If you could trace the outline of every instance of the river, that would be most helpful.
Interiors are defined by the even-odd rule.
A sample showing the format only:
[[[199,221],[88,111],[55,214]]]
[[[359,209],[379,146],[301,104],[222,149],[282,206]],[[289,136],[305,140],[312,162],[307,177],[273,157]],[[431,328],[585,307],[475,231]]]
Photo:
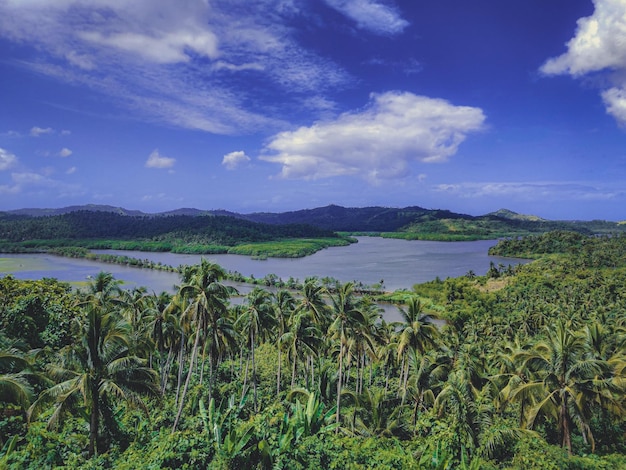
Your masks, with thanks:
[[[236,271],[245,276],[263,277],[269,274],[274,274],[286,281],[290,277],[303,281],[307,276],[331,277],[343,282],[356,281],[371,285],[383,282],[385,290],[391,291],[403,288],[409,289],[415,284],[439,278],[464,276],[470,270],[479,275],[486,274],[491,262],[505,265],[522,263],[524,260],[488,256],[487,251],[497,241],[445,242],[423,241],[412,241],[374,237],[358,237],[358,243],[349,246],[328,248],[306,257],[293,259],[273,258],[258,260],[239,255],[188,255],[115,250],[97,251],[151,260],[176,267],[182,264],[196,264],[204,257],[220,265],[228,271]],[[10,273],[21,279],[36,279],[51,277],[70,282],[84,281],[101,271],[111,272],[116,278],[123,280],[127,287],[146,286],[150,291],[159,292],[164,290],[172,292],[179,279],[177,274],[146,269],[141,269],[80,259],[65,258],[46,254],[0,254],[4,261],[0,265],[0,275]]]

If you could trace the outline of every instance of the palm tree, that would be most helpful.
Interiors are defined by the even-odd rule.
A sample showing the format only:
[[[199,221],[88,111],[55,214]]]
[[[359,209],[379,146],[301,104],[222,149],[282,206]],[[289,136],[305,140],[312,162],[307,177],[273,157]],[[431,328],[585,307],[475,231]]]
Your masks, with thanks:
[[[435,345],[438,331],[435,325],[429,321],[429,316],[423,314],[423,306],[419,298],[414,296],[409,299],[407,310],[399,309],[403,319],[398,334],[397,348],[398,360],[401,358],[404,365],[404,369],[400,371],[404,378],[400,384],[403,391],[403,397],[405,396],[409,375],[409,357],[411,352],[423,355],[427,350]]]
[[[322,331],[326,331],[328,324],[328,308],[323,297],[327,292],[326,288],[321,286],[316,278],[307,278],[303,286],[300,298],[295,307],[297,311],[303,311],[308,313],[313,321],[318,325]]]
[[[317,354],[322,342],[322,335],[318,325],[314,323],[308,312],[301,310],[294,310],[288,322],[288,329],[281,337],[281,343],[287,345],[289,355],[292,361],[292,367],[291,388],[295,388],[295,383],[297,371],[297,366],[300,356],[308,357]]]
[[[286,330],[288,321],[292,313],[295,306],[295,300],[289,291],[281,288],[274,296],[274,302],[275,316],[278,328],[276,340],[278,352],[277,383],[277,395],[280,395],[281,381],[282,350],[283,340],[283,336]]]
[[[520,357],[523,361],[524,367],[534,375],[533,379],[519,385],[510,395],[513,400],[530,395],[535,397],[536,403],[528,410],[527,425],[531,429],[539,416],[554,419],[561,437],[561,446],[567,448],[568,454],[572,454],[571,432],[574,426],[578,427],[585,441],[590,440],[593,452],[594,444],[590,426],[590,410],[593,399],[609,388],[612,369],[607,361],[587,356],[588,349],[582,335],[573,333],[565,322],[559,321],[555,327],[547,330],[547,340],[539,342],[529,351],[520,352]]]
[[[15,404],[20,406],[24,409],[30,405],[30,401],[33,395],[33,390],[28,380],[28,375],[25,371],[30,367],[30,363],[19,350],[13,347],[2,347],[0,350],[0,402]]]
[[[338,364],[338,372],[336,406],[337,412],[336,417],[337,427],[340,423],[340,409],[342,388],[344,384],[344,359],[347,357],[349,341],[354,338],[354,333],[358,326],[367,324],[366,316],[361,304],[354,296],[354,286],[352,282],[337,286],[337,293],[331,297],[334,319],[329,328],[329,332],[339,345]]]
[[[370,437],[390,437],[397,435],[403,431],[404,425],[401,416],[403,410],[405,406],[399,404],[397,398],[390,398],[384,390],[377,388],[368,388],[364,393],[358,394],[350,391],[344,390],[343,394],[352,399],[354,405],[351,418],[352,424],[352,433],[358,435]]]
[[[231,290],[220,282],[225,276],[223,268],[202,258],[201,264],[184,270],[183,277],[186,282],[179,288],[179,296],[190,299],[188,307],[183,313],[195,330],[195,337],[192,349],[188,372],[180,399],[178,412],[173,427],[173,431],[177,428],[184,405],[185,396],[188,390],[197,357],[201,338],[204,342],[203,351],[206,351],[208,342],[211,370],[211,376],[209,382],[209,395],[211,395],[213,379],[212,375],[221,350],[225,343],[230,343],[232,339],[232,327],[225,322],[227,315],[227,304]]]
[[[133,406],[138,406],[147,411],[141,399],[141,394],[160,395],[157,374],[145,365],[143,360],[131,354],[131,347],[129,339],[130,326],[113,311],[108,311],[93,304],[86,304],[84,318],[79,321],[76,342],[59,351],[56,360],[48,366],[48,375],[59,382],[40,394],[29,410],[29,420],[35,419],[48,402],[54,402],[55,409],[48,422],[49,427],[55,426],[62,418],[63,414],[75,405],[83,407],[89,415],[89,442],[88,453],[90,457],[97,454],[100,423],[101,418],[108,415],[111,400],[122,400]]]
[[[257,340],[266,338],[275,324],[275,320],[273,308],[271,301],[271,294],[267,291],[260,288],[256,287],[246,297],[246,303],[235,323],[235,326],[240,328],[241,333],[248,338],[248,344],[252,365],[252,379],[254,394],[254,411],[257,412],[257,385],[255,353],[255,348]]]

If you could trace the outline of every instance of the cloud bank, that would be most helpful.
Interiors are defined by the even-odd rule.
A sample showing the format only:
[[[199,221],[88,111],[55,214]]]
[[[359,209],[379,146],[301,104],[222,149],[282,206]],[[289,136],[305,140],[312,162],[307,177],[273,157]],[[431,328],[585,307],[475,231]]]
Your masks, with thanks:
[[[286,178],[314,179],[347,175],[360,176],[372,182],[384,179],[400,178],[408,175],[410,162],[442,162],[454,155],[468,134],[483,129],[485,116],[480,108],[452,105],[448,101],[419,96],[406,92],[388,92],[381,94],[372,94],[369,105],[361,111],[345,113],[333,121],[319,122],[309,127],[302,127],[294,131],[278,133],[267,145],[265,151],[272,154],[259,157],[263,160],[282,165],[280,176]]]

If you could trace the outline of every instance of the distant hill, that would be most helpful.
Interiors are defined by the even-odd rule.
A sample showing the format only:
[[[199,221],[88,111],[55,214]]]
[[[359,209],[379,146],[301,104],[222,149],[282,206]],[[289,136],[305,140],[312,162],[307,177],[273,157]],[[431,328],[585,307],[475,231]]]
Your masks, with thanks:
[[[146,214],[138,210],[128,210],[123,208],[106,205],[86,204],[88,205],[81,205],[69,206],[55,209],[49,208],[39,209],[41,208],[29,208],[7,211],[5,212],[8,214],[36,217],[61,215],[78,211],[85,211],[100,212],[115,213],[120,215],[133,216],[141,216]]]
[[[517,236],[556,230],[569,230],[585,234],[602,233],[612,233],[626,230],[626,225],[605,221],[550,221],[536,216],[519,214],[505,208],[480,216],[473,216],[440,209],[428,209],[417,206],[398,208],[376,206],[356,208],[349,208],[336,205],[278,213],[262,212],[243,214],[222,210],[203,210],[192,208],[184,208],[153,214],[111,206],[90,204],[82,206],[71,206],[58,209],[22,209],[0,213],[0,220],[28,217],[55,216],[70,214],[78,211],[92,213],[105,213],[144,219],[188,217],[226,217],[269,226],[306,225],[329,232],[377,233],[404,238],[453,240],[462,239],[488,239]],[[171,220],[166,224],[173,230],[187,230],[191,221],[187,219],[176,219],[183,224],[179,229],[172,228],[175,222]]]
[[[526,215],[517,213],[504,208],[486,215],[490,216],[494,216],[512,220],[535,221],[545,221],[545,219],[539,217],[534,215]]]

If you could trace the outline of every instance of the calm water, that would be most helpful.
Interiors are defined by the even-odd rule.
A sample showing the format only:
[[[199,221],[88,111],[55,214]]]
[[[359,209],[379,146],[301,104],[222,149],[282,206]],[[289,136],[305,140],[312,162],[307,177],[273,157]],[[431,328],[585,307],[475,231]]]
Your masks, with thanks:
[[[275,274],[284,280],[292,277],[301,281],[309,276],[332,277],[343,282],[359,281],[370,286],[383,280],[386,291],[410,287],[414,284],[428,281],[437,278],[458,277],[472,270],[478,275],[486,274],[491,261],[497,264],[519,264],[522,260],[487,256],[488,248],[494,245],[496,241],[452,242],[410,241],[368,237],[359,237],[359,243],[344,247],[328,248],[306,258],[254,260],[246,256],[234,255],[203,255],[208,259],[219,264],[228,271],[236,271],[246,276],[261,278],[269,274]],[[45,277],[53,277],[63,281],[83,281],[103,270],[112,273],[116,278],[124,280],[127,287],[144,286],[153,292],[172,291],[179,280],[178,274],[122,266],[79,259],[64,258],[45,254],[33,255],[18,255],[0,254],[0,258],[13,258],[10,268],[5,271],[0,270],[0,276],[10,271],[16,277],[22,279],[39,279]],[[201,255],[183,255],[168,253],[153,253],[109,250],[105,253],[120,254],[176,266],[183,264],[196,264],[201,259]]]

